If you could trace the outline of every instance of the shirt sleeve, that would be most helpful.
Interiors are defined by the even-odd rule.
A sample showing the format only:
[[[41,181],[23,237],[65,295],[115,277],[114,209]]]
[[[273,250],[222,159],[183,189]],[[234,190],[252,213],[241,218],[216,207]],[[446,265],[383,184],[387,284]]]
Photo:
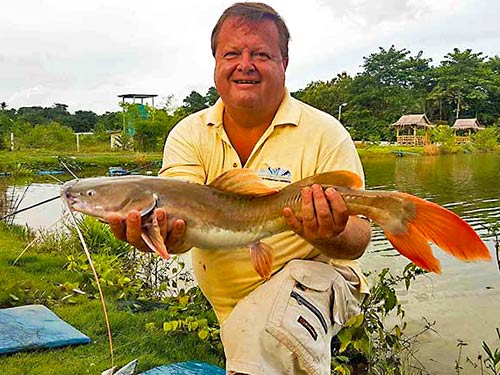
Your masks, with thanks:
[[[202,150],[193,127],[192,122],[188,117],[177,124],[168,135],[164,149],[163,156],[162,167],[158,175],[162,177],[177,178],[202,184],[205,183],[206,176],[201,156]]]
[[[357,174],[363,180],[363,189],[365,185],[365,178],[363,168],[358,154],[353,141],[347,133],[343,140],[334,147],[332,148],[328,148],[322,151],[316,173],[339,170],[347,170]]]

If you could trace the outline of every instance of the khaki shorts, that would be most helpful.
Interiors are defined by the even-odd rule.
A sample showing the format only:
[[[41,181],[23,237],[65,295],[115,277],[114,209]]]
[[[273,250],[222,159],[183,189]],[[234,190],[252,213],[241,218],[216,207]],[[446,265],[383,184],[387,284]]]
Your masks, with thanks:
[[[331,265],[315,261],[293,260],[277,274],[238,303],[227,319],[222,323],[221,336],[225,351],[227,373],[241,373],[255,375],[294,374],[314,374],[329,375],[331,364],[331,339],[350,318],[360,313],[360,296],[353,282],[346,280],[345,275],[349,279],[358,279],[350,269],[339,270]]]

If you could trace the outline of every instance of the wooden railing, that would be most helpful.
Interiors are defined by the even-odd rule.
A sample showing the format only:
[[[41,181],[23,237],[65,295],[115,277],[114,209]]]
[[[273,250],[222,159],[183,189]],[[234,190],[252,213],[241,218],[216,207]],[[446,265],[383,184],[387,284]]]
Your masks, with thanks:
[[[401,145],[418,146],[423,146],[429,144],[427,136],[419,136],[407,135],[403,135],[401,136],[397,136],[397,144]]]
[[[471,139],[470,136],[455,136],[455,144],[465,144],[470,143]]]

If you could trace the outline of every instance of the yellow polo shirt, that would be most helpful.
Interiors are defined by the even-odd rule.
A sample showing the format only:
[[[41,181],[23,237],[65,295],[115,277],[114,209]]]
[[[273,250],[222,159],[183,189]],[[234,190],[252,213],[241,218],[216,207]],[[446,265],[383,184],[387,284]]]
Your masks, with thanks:
[[[256,172],[273,188],[280,188],[290,183],[318,173],[342,169],[352,171],[364,178],[362,166],[350,136],[340,122],[331,116],[291,97],[287,91],[271,124],[255,146],[245,165],[241,164],[239,157],[228,138],[223,126],[224,103],[219,99],[214,106],[191,115],[178,123],[170,133],[166,142],[160,176],[184,179],[206,185],[224,172],[233,168],[248,168]],[[207,250],[192,248],[193,267],[198,284],[212,305],[221,324],[235,305],[264,281],[253,268],[248,249]],[[319,255],[319,251],[290,230],[263,240],[275,250],[273,273],[279,270],[291,259],[311,259]],[[357,261],[338,261],[344,265],[350,266],[362,277]],[[366,284],[362,279],[361,292],[366,292]]]

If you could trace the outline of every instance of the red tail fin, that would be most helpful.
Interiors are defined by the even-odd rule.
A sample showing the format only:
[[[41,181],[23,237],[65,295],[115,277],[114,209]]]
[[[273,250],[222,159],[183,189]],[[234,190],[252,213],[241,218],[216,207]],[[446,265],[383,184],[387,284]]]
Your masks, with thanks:
[[[385,232],[388,239],[399,252],[420,267],[436,273],[440,272],[439,261],[434,257],[427,241],[432,242],[442,249],[454,256],[464,261],[477,260],[490,260],[491,256],[487,247],[472,228],[456,214],[436,204],[408,194],[398,193],[404,198],[412,201],[416,206],[415,216],[407,222],[407,231],[403,234],[394,234]]]

